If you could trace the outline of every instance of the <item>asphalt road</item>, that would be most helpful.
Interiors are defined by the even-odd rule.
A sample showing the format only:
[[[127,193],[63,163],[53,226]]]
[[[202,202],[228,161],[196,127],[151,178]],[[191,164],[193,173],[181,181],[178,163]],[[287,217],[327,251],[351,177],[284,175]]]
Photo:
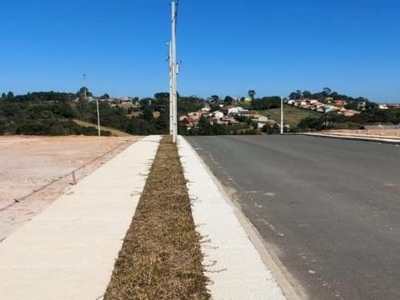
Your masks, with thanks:
[[[232,192],[244,212],[261,234],[274,258],[285,267],[292,283],[301,285],[309,299],[323,300],[328,299],[371,300],[400,299],[400,147],[392,145],[306,136],[287,135],[281,136],[234,136],[188,137],[187,139],[200,155],[223,185]]]

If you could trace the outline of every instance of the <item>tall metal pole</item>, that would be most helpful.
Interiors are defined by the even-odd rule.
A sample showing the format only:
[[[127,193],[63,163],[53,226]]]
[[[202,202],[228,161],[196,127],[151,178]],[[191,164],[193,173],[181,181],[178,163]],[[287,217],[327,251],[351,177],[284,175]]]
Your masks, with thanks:
[[[101,136],[100,121],[99,107],[99,103],[98,99],[96,99],[97,113],[97,120],[98,134],[99,138]]]
[[[173,135],[172,133],[173,139],[173,143],[176,143],[177,139],[177,86],[176,77],[177,73],[176,54],[176,19],[177,15],[176,10],[176,5],[175,1],[172,1],[171,5],[172,11],[172,20],[171,37],[172,35],[171,42],[171,49],[172,71],[172,85],[173,103],[172,108],[173,106]]]
[[[86,95],[87,97],[86,90],[86,74],[83,74],[84,84],[84,100],[86,100]]]
[[[284,128],[283,113],[283,98],[281,95],[281,121],[280,134],[283,134],[284,132]]]
[[[172,43],[170,42],[168,43],[169,49],[169,129],[170,135],[173,135],[173,79],[172,54]]]

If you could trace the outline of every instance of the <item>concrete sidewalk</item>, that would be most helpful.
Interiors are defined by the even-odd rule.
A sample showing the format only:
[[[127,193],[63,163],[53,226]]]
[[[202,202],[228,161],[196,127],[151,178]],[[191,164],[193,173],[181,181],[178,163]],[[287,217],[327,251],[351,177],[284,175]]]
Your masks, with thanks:
[[[0,299],[9,300],[65,300],[101,299],[109,282],[115,262],[130,224],[145,184],[149,170],[159,145],[160,136],[149,136],[135,143],[84,179],[40,214],[35,217],[12,234],[0,244]]]

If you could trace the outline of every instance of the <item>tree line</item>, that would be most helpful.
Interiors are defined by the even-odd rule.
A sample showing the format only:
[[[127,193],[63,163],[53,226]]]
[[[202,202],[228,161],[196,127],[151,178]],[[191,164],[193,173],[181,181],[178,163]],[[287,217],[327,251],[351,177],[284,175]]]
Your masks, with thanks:
[[[93,95],[90,91],[83,87],[75,93],[53,92],[34,92],[23,95],[15,95],[11,92],[1,94],[0,101],[0,134],[53,135],[71,135],[75,134],[96,135],[98,131],[94,128],[88,128],[77,125],[73,120],[77,119],[96,124],[97,120],[96,101],[87,101],[81,97],[84,93],[88,96]],[[112,106],[104,101],[99,101],[100,120],[102,126],[114,128],[134,135],[169,134],[169,93],[160,92],[149,98],[135,99],[141,104],[136,108],[137,114],[127,115],[126,110],[117,106]],[[350,117],[346,117],[333,113],[316,118],[307,118],[301,121],[298,127],[299,130],[318,130],[328,128],[360,128],[365,124],[400,124],[400,110],[379,110],[378,105],[362,97],[354,98],[334,92],[325,87],[321,92],[313,93],[296,91],[290,94],[289,98],[307,97],[321,99],[327,98],[347,100],[349,105],[357,106],[357,102],[363,101],[367,103],[361,114]],[[236,100],[230,96],[220,99],[217,95],[213,95],[207,99],[195,96],[184,97],[178,94],[178,115],[183,115],[202,109],[207,102],[212,110],[221,110],[220,104],[229,105],[234,104],[243,105],[244,99]],[[188,130],[182,123],[179,129],[179,134],[207,135],[226,134],[240,134],[244,132],[241,128],[217,124],[213,125],[203,118],[195,129]],[[247,95],[251,98],[250,109],[261,110],[279,108],[282,100],[277,96],[272,96],[257,98],[255,90],[249,90]],[[105,99],[109,98],[109,94],[105,94],[100,98]],[[272,131],[267,128],[265,132],[275,132],[276,128]],[[103,136],[111,133],[103,132]]]
[[[97,112],[96,101],[87,101],[83,96],[91,97],[92,93],[83,86],[77,93],[47,92],[35,92],[22,95],[15,95],[11,92],[3,93],[0,98],[0,135],[9,134],[42,135],[97,135],[97,129],[78,126],[72,119],[76,119],[97,124]],[[99,101],[99,107],[101,126],[114,128],[134,135],[167,134],[169,130],[169,93],[156,93],[153,98],[141,98],[137,116],[128,116],[123,108],[112,106],[103,101]],[[180,97],[178,101],[178,113],[183,114],[200,109],[204,104],[203,100],[195,96]],[[99,98],[105,99],[109,98],[108,93]],[[103,132],[102,135],[110,135],[110,132]]]

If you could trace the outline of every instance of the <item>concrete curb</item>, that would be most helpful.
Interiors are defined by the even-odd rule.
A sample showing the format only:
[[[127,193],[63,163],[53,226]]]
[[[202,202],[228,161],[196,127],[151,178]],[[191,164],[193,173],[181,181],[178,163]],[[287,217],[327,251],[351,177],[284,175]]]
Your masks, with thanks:
[[[148,173],[159,146],[160,136],[149,136],[135,143],[85,178],[41,213],[18,229],[0,244],[0,283],[1,299],[14,300],[45,300],[102,299],[108,284],[124,238],[145,185]]]
[[[218,186],[202,161],[195,151],[183,137],[178,136],[178,147],[185,176],[188,181],[187,187],[192,201],[192,209],[194,221],[198,231],[204,238],[202,245],[202,251],[205,256],[204,264],[206,271],[206,275],[211,281],[208,287],[213,299],[219,299],[282,300],[286,299],[271,272],[264,264],[259,254],[238,219],[236,207],[232,204],[227,196]]]

